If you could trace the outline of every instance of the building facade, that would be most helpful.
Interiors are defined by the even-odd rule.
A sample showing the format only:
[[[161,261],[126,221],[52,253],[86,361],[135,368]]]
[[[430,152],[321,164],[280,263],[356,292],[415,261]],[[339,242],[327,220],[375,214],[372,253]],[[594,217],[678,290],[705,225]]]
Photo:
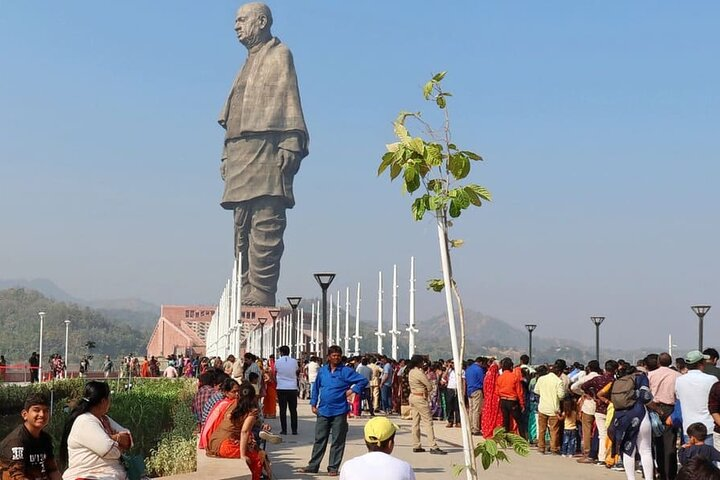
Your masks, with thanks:
[[[217,307],[213,305],[162,305],[159,319],[147,346],[147,356],[166,357],[171,354],[182,355],[205,355],[207,331]]]

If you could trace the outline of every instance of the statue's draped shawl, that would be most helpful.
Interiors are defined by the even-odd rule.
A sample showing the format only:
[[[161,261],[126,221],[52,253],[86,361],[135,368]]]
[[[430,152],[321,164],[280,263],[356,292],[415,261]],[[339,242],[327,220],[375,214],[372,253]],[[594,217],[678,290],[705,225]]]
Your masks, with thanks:
[[[302,111],[298,85],[292,55],[289,49],[274,37],[261,47],[254,62],[247,62],[242,69],[249,68],[242,102],[233,102],[234,87],[243,71],[238,73],[227,100],[222,110],[218,121],[226,130],[226,141],[249,135],[271,133],[296,133],[300,138],[300,157],[307,156],[309,138]],[[231,113],[234,108],[241,109],[236,116]]]

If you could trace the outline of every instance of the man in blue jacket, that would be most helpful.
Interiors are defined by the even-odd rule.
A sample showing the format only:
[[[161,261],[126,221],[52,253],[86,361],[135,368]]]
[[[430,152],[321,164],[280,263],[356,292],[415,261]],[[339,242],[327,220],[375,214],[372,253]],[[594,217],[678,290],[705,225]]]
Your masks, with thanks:
[[[470,401],[470,421],[471,431],[473,435],[480,435],[481,413],[484,404],[483,385],[485,375],[484,364],[487,360],[483,357],[477,357],[475,361],[467,368],[465,373],[466,381],[467,395]]]
[[[332,431],[332,441],[328,466],[328,476],[338,476],[344,452],[346,436],[348,429],[347,415],[349,411],[348,398],[354,393],[359,395],[368,385],[367,379],[353,369],[342,364],[342,349],[338,346],[334,345],[329,347],[328,352],[327,363],[319,369],[316,380],[312,386],[311,399],[310,403],[312,410],[317,416],[314,446],[308,466],[301,469],[301,473],[317,473],[324,456],[329,437]]]

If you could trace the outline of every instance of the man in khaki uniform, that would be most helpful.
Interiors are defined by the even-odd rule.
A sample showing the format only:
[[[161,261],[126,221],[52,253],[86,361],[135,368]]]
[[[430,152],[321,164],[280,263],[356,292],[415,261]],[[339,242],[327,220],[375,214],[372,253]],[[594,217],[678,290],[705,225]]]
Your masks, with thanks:
[[[380,410],[380,381],[382,374],[383,370],[377,363],[377,357],[373,357],[370,364],[368,365],[372,371],[372,375],[370,381],[371,396],[371,400],[373,404],[374,411]]]
[[[433,424],[428,399],[433,387],[424,372],[423,368],[425,361],[423,357],[418,355],[413,355],[409,365],[410,371],[408,375],[408,380],[410,391],[409,402],[412,420],[412,428],[413,452],[418,453],[427,451],[421,446],[420,429],[421,420],[429,442],[431,454],[444,455],[448,453],[439,448],[434,435]]]

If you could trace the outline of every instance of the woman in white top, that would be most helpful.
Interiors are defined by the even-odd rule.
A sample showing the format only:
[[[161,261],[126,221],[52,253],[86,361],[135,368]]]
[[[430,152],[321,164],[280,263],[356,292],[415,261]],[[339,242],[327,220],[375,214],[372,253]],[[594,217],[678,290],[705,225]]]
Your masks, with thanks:
[[[85,385],[84,396],[72,412],[65,426],[60,449],[61,460],[68,466],[63,475],[63,480],[89,479],[106,480],[127,480],[127,473],[120,461],[121,454],[132,446],[132,439],[129,431],[115,422],[107,416],[110,406],[110,388],[105,382],[91,381]]]

